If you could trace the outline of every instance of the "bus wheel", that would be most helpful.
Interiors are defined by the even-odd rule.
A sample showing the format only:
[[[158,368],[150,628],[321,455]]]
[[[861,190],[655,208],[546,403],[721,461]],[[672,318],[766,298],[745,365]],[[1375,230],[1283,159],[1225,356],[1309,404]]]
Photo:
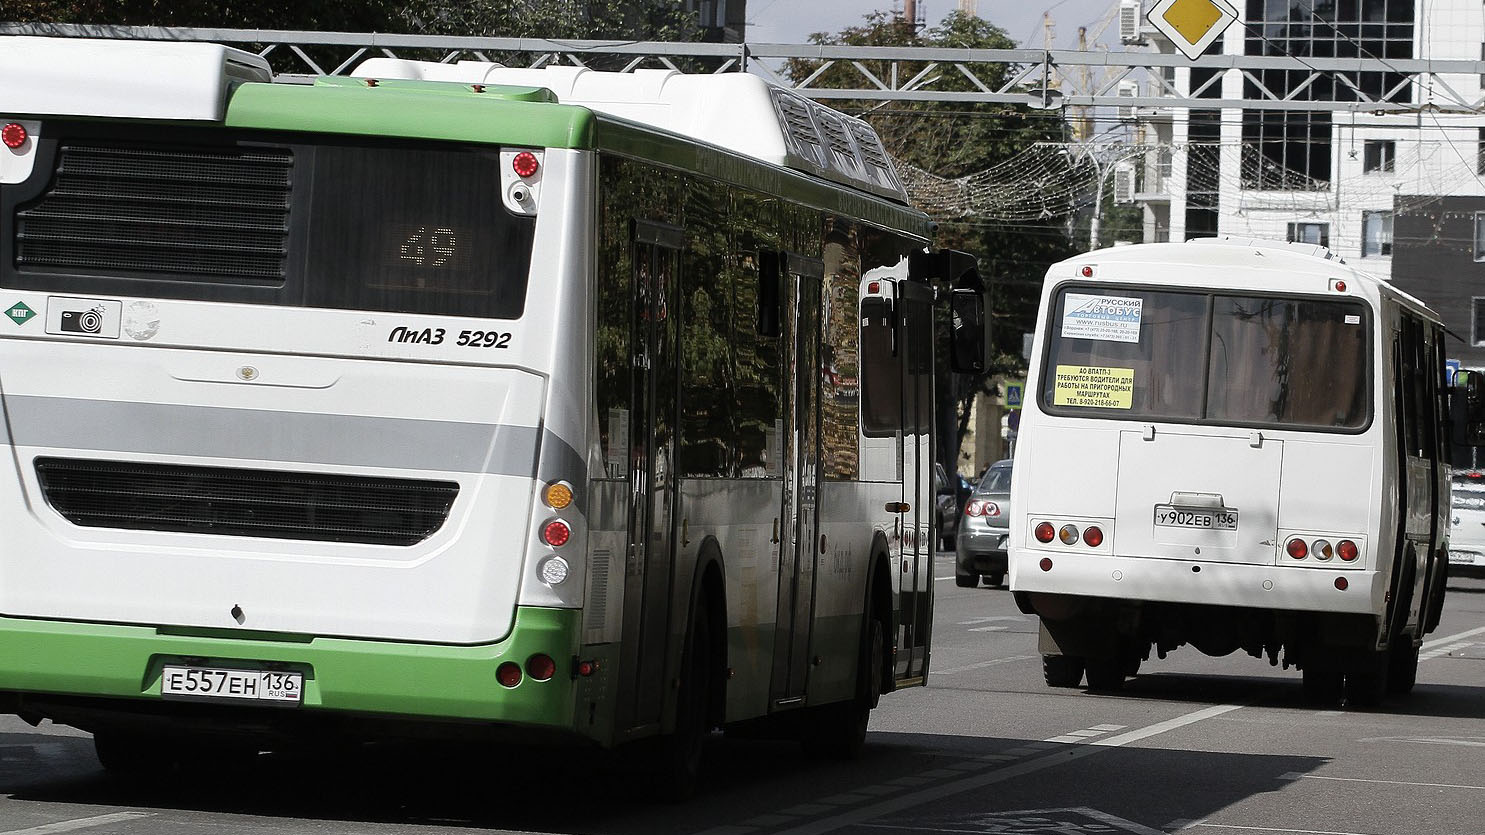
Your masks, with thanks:
[[[693,613],[682,660],[675,730],[656,741],[653,793],[658,799],[675,802],[689,799],[695,792],[699,782],[704,744],[711,729],[709,725],[710,626],[705,603],[698,602]]]
[[[1387,667],[1387,695],[1408,695],[1412,690],[1412,685],[1418,682],[1418,649],[1410,640],[1399,637],[1388,650]]]
[[[1121,690],[1124,686],[1126,663],[1123,658],[1115,657],[1090,657],[1086,659],[1086,672],[1089,689],[1094,691],[1113,692]]]
[[[801,731],[800,742],[806,754],[817,758],[853,759],[860,755],[865,743],[870,712],[879,700],[884,669],[885,635],[882,620],[872,616],[863,635],[858,675],[859,679],[857,696],[851,701],[817,708],[818,714],[809,718]]]
[[[175,760],[171,755],[172,747],[160,740],[141,734],[118,731],[100,731],[94,734],[95,752],[104,769],[111,774],[121,777],[140,779],[155,776],[164,776],[174,768]]]
[[[1380,704],[1387,690],[1389,672],[1387,663],[1389,654],[1384,651],[1367,653],[1345,674],[1345,697],[1348,706],[1354,708],[1372,708]]]
[[[1043,654],[1042,658],[1043,664],[1044,680],[1049,687],[1074,688],[1081,683],[1084,672],[1084,659],[1077,656]]]
[[[1386,692],[1390,695],[1408,695],[1416,685],[1420,648],[1412,646],[1411,639],[1399,638],[1393,644],[1389,652]]]
[[[1329,708],[1337,706],[1342,698],[1344,677],[1340,667],[1315,660],[1305,661],[1302,673],[1304,699],[1307,704]]]
[[[978,574],[960,574],[956,573],[955,578],[956,586],[963,588],[973,588],[977,587],[980,577]]]

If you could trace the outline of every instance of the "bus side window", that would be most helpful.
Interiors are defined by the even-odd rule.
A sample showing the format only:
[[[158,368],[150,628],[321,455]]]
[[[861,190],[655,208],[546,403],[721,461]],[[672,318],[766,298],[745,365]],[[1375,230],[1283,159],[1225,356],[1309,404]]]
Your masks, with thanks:
[[[863,433],[868,436],[891,436],[901,429],[902,391],[901,358],[894,349],[894,319],[891,301],[874,297],[860,300],[861,423]]]

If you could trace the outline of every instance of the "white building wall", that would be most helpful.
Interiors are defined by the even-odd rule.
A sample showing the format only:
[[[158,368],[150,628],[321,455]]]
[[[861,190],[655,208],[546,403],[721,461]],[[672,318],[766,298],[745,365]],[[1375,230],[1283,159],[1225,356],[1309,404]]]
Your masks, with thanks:
[[[1479,129],[1485,125],[1485,116],[1429,111],[1429,103],[1451,104],[1440,97],[1460,96],[1478,102],[1484,94],[1480,75],[1421,76],[1415,100],[1424,107],[1416,115],[1378,116],[1363,112],[1333,115],[1331,181],[1325,191],[1260,191],[1242,188],[1242,110],[1222,111],[1221,188],[1218,223],[1220,234],[1285,240],[1292,222],[1328,223],[1330,248],[1358,268],[1384,279],[1391,277],[1390,257],[1362,257],[1363,212],[1394,210],[1395,196],[1436,195],[1485,195],[1485,181],[1476,169]],[[1478,0],[1419,0],[1415,12],[1414,55],[1419,58],[1481,60],[1485,33],[1485,6]],[[1170,132],[1175,148],[1169,194],[1170,240],[1185,240],[1187,111],[1175,110]],[[1394,141],[1393,171],[1364,172],[1366,141]],[[1247,29],[1235,22],[1223,36],[1222,53],[1243,55]],[[1222,80],[1222,98],[1243,98],[1242,73],[1231,69]],[[1169,54],[1173,49],[1157,35],[1150,39],[1152,50]],[[1181,68],[1176,74],[1183,93],[1189,91],[1190,71]]]

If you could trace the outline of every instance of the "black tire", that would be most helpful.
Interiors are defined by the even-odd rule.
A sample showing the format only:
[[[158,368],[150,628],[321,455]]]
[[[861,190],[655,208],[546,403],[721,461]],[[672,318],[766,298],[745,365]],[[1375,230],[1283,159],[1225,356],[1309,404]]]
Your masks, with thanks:
[[[1416,684],[1420,648],[1412,646],[1411,640],[1407,638],[1400,638],[1395,640],[1389,652],[1388,668],[1386,678],[1386,694],[1391,695],[1403,696],[1410,693]]]
[[[1042,655],[1044,679],[1048,687],[1069,688],[1075,688],[1081,684],[1084,673],[1084,659],[1077,656],[1053,655],[1046,654]]]
[[[988,587],[994,588],[1003,586],[1005,582],[1005,577],[1004,573],[992,573],[984,575],[984,581]]]
[[[1340,704],[1343,693],[1344,675],[1340,668],[1331,663],[1316,660],[1305,662],[1302,672],[1303,693],[1305,702],[1313,707],[1334,708]]]
[[[978,574],[960,574],[956,573],[955,578],[956,586],[963,588],[973,588],[977,587],[980,578]]]
[[[1106,658],[1086,658],[1086,672],[1089,690],[1103,692],[1116,692],[1123,689],[1125,678],[1125,660],[1118,657]]]
[[[100,731],[94,735],[95,752],[104,769],[112,775],[132,779],[145,779],[158,776],[165,776],[174,769],[177,760],[172,754],[173,747],[160,740],[145,735],[118,731]]]
[[[871,616],[863,632],[856,698],[848,702],[820,707],[801,730],[800,741],[805,753],[815,758],[845,760],[856,759],[864,748],[871,710],[878,704],[885,665],[885,632],[881,619]]]
[[[1353,708],[1373,708],[1379,706],[1387,692],[1389,673],[1388,652],[1367,653],[1346,671],[1344,689],[1347,706]]]
[[[653,794],[657,799],[669,802],[680,802],[693,797],[699,783],[705,742],[711,731],[710,714],[711,625],[704,602],[699,602],[693,613],[683,652],[675,729],[673,733],[661,737],[654,742]]]

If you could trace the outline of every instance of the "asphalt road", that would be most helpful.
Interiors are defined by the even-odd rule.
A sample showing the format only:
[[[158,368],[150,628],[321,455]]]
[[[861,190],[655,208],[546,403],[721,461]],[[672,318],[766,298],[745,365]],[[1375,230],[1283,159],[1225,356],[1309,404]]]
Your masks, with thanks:
[[[1184,832],[1194,835],[1485,835],[1485,581],[1454,582],[1442,626],[1428,641],[1413,697],[1367,712],[1317,711],[1302,704],[1299,675],[1242,655],[1210,660],[1188,647],[1148,663],[1117,697],[1046,688],[1042,683],[1034,620],[1019,614],[1005,590],[957,589],[947,558],[938,569],[935,651],[930,686],[883,697],[864,757],[851,763],[809,761],[792,744],[718,738],[708,747],[707,775],[701,797],[679,806],[641,800],[644,777],[621,763],[582,752],[539,758],[513,750],[415,747],[298,757],[263,757],[246,769],[168,775],[136,785],[104,775],[86,734],[48,724],[34,729],[13,718],[0,718],[0,835],[206,833],[310,835],[329,833],[704,833],[708,835],[979,833],[1026,835],[1109,835]]]

